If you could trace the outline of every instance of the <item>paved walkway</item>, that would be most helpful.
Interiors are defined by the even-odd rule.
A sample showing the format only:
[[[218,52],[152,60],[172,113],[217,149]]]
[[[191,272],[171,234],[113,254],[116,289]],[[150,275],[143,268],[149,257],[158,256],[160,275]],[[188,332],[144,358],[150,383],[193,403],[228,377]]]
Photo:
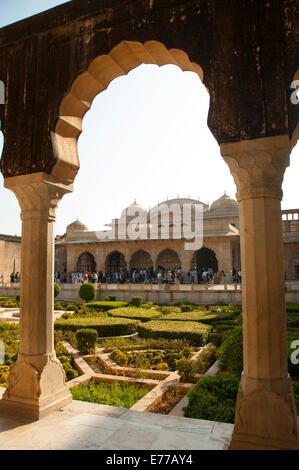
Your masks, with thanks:
[[[141,450],[222,450],[227,448],[233,429],[233,425],[229,424],[172,416],[141,412],[103,405],[98,405],[74,400],[70,405],[38,421],[29,424],[10,417],[0,416],[0,450]],[[0,387],[0,398],[5,390]]]

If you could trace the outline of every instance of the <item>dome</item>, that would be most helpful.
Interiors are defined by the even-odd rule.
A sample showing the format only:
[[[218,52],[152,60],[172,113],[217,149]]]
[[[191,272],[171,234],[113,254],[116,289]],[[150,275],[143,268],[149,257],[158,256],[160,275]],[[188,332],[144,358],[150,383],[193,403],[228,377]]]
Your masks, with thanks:
[[[238,210],[238,205],[237,201],[229,196],[224,192],[223,196],[213,202],[210,208],[210,211],[216,211],[214,210],[221,211],[226,211],[224,212],[232,211],[234,212]]]
[[[169,207],[175,204],[180,206],[182,209],[185,204],[199,205],[203,205],[203,209],[204,211],[208,208],[207,204],[203,203],[198,200],[192,199],[188,197],[189,198],[178,198],[167,200],[161,203],[157,203],[159,204],[152,209],[156,209],[165,204],[166,205]]]
[[[88,227],[81,222],[77,219],[77,220],[67,226],[67,232],[79,232],[88,231]]]
[[[138,216],[142,214],[147,214],[147,210],[138,204],[135,199],[134,204],[132,204],[126,208],[121,212],[121,217],[125,217],[127,214],[127,217],[133,217]]]

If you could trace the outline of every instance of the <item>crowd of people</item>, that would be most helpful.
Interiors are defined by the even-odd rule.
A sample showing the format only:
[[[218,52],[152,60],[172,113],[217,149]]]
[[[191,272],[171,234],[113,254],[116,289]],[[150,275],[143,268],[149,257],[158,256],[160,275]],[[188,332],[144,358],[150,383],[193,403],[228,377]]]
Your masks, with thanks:
[[[10,277],[10,281],[11,285],[13,283],[19,283],[20,281],[20,273],[18,272],[15,273],[14,271],[13,273],[11,273]]]
[[[61,283],[78,284],[87,282],[96,284],[101,283],[125,284],[129,283],[136,284],[181,284],[185,283],[194,284],[223,284],[229,282],[241,283],[241,270],[232,269],[230,279],[226,279],[227,275],[224,271],[216,272],[211,268],[205,269],[195,268],[184,274],[180,266],[175,268],[167,270],[162,268],[154,272],[153,268],[147,269],[133,269],[129,271],[121,269],[112,273],[103,271],[95,272],[79,271],[70,273],[55,273],[55,282]]]

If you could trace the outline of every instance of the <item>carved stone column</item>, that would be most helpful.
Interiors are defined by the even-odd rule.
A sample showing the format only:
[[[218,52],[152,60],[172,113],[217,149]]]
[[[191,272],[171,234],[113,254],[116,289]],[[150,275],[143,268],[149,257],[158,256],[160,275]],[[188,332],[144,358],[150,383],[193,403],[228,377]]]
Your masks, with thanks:
[[[281,186],[285,169],[289,164],[290,143],[287,135],[221,145],[221,154],[228,165],[236,183],[240,215],[242,276],[244,355],[244,367],[237,402],[234,431],[230,449],[299,449],[297,417],[291,380],[288,375],[284,278],[284,263],[280,199],[282,195]]]
[[[21,281],[20,297],[21,301],[20,312],[20,347],[17,360],[11,370],[8,387],[0,403],[0,410],[7,411],[37,419],[71,402],[71,395],[65,383],[65,377],[63,367],[57,359],[54,349],[53,332],[53,307],[54,247],[53,228],[57,205],[64,194],[72,191],[72,185],[64,185],[51,176],[43,173],[36,173],[17,177],[5,178],[5,187],[13,191],[17,197],[21,208],[22,230]]]

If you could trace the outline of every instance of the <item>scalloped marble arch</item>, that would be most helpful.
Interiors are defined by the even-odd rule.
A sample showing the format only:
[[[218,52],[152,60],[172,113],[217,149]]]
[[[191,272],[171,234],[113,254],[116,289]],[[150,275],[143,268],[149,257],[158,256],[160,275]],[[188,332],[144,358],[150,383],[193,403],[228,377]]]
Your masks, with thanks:
[[[142,64],[154,64],[160,66],[172,64],[178,66],[183,71],[189,71],[197,73],[199,77],[203,82],[203,70],[199,65],[190,61],[188,56],[184,51],[176,49],[167,49],[162,43],[152,40],[144,43],[129,41],[122,41],[111,50],[109,54],[99,56],[92,61],[87,70],[78,76],[74,81],[69,91],[63,99],[60,106],[58,118],[55,129],[52,133],[52,141],[54,154],[57,160],[52,172],[53,175],[66,181],[73,182],[80,166],[77,147],[77,141],[82,131],[82,121],[86,113],[90,108],[95,97],[107,88],[114,79],[127,74],[132,70]]]

